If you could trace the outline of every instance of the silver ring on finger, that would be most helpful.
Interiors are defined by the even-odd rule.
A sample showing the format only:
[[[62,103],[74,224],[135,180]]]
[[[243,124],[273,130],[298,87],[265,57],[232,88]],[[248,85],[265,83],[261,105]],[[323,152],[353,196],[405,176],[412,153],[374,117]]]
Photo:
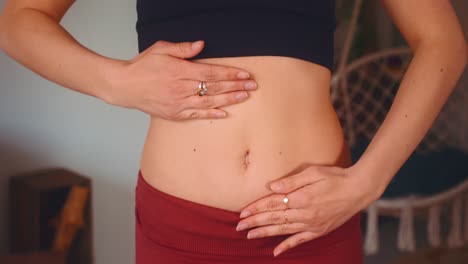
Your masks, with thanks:
[[[289,199],[285,193],[284,199],[283,197],[282,201],[286,204],[286,206],[289,210],[288,201],[289,203]]]
[[[205,81],[199,81],[198,85],[198,89],[197,93],[199,96],[203,96],[207,92],[207,88],[206,83]]]

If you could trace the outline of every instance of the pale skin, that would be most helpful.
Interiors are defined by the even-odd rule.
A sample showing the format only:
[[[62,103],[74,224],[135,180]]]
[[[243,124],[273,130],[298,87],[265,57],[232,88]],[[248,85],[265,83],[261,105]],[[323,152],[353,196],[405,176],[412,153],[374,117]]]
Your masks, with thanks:
[[[431,0],[417,1],[395,0],[381,0],[383,7],[404,36],[413,52],[414,56],[401,83],[393,103],[384,121],[360,159],[350,167],[344,168],[333,166],[311,166],[299,173],[271,182],[283,187],[278,189],[272,188],[275,193],[257,200],[244,208],[240,216],[249,212],[251,216],[246,217],[238,224],[248,224],[250,237],[262,237],[283,234],[293,234],[279,244],[274,251],[275,256],[297,245],[324,235],[335,229],[356,213],[364,209],[381,196],[387,185],[425,135],[455,86],[467,63],[467,44],[457,18],[449,0]],[[283,212],[287,208],[287,217],[290,224],[285,224]],[[288,206],[282,201],[286,193],[289,199]]]
[[[197,118],[221,118],[216,113],[225,114],[225,111],[213,108],[242,102],[235,95],[249,89],[247,84],[252,83],[256,89],[256,82],[251,80],[248,71],[234,67],[189,62],[183,59],[194,56],[201,51],[204,44],[193,47],[191,42],[172,43],[167,41],[159,41],[143,52],[128,60],[124,60],[106,57],[96,53],[75,40],[59,23],[67,11],[75,1],[71,0],[58,1],[54,0],[7,0],[0,16],[0,48],[19,63],[43,77],[60,85],[81,93],[98,98],[109,104],[129,108],[135,108],[148,114],[170,120],[181,120]],[[188,96],[196,94],[198,80],[208,81],[207,87],[212,97]],[[165,89],[154,89],[154,87],[168,87]],[[134,87],[131,91],[127,87]]]
[[[281,179],[285,187],[246,206],[243,211],[250,211],[252,215],[244,218],[239,223],[249,223],[250,233],[258,232],[258,237],[293,234],[275,248],[274,255],[331,232],[357,212],[365,208],[380,196],[391,179],[418,144],[439,112],[465,67],[467,58],[467,47],[459,24],[449,1],[431,0],[420,1],[384,0],[383,4],[391,17],[403,34],[414,52],[414,56],[387,117],[361,159],[351,167],[325,166],[313,165],[297,173]],[[216,107],[241,102],[234,98],[236,91],[244,90],[248,78],[238,78],[239,68],[190,62],[181,60],[197,53],[200,49],[193,50],[190,43],[178,43],[158,42],[145,52],[128,61],[107,58],[93,52],[80,45],[57,24],[74,1],[30,0],[9,0],[6,4],[0,17],[0,47],[17,60],[44,77],[71,89],[97,97],[111,104],[138,109],[151,115],[173,120],[196,118],[215,118]],[[210,81],[212,97],[191,96],[196,90],[196,80]],[[284,225],[283,211],[286,207],[282,200],[286,193],[289,198],[288,220],[292,224]],[[160,86],[174,89],[153,89]]]

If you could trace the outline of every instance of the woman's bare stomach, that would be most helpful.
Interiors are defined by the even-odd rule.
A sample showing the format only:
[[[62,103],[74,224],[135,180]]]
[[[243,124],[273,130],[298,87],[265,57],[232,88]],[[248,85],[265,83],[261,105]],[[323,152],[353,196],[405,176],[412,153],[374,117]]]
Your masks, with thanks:
[[[268,184],[274,180],[296,173],[312,164],[351,166],[349,149],[344,139],[339,121],[330,99],[330,71],[321,65],[293,58],[274,56],[253,56],[251,57],[207,58],[193,61],[234,66],[249,71],[258,86],[257,90],[249,91],[249,98],[241,103],[220,107],[229,114],[225,119],[198,119],[182,121],[173,121],[152,117],[141,158],[140,169],[145,180],[154,187],[168,194],[191,201],[227,210],[238,212],[246,205],[260,198],[272,193]]]

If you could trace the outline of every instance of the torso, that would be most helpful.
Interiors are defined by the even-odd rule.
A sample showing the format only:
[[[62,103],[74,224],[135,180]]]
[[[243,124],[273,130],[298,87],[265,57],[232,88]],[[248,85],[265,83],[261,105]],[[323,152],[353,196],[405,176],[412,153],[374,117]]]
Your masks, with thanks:
[[[249,97],[246,101],[222,107],[228,113],[228,117],[223,119],[198,119],[179,122],[152,117],[141,158],[140,167],[143,176],[154,187],[164,192],[184,199],[211,206],[238,212],[245,206],[255,200],[272,193],[267,184],[274,180],[297,172],[312,164],[350,166],[351,162],[349,149],[344,139],[342,129],[330,98],[330,83],[331,73],[327,68],[317,64],[295,58],[274,56],[207,58],[195,60],[193,62],[211,63],[235,66],[249,71],[258,84],[258,90],[249,91]]]

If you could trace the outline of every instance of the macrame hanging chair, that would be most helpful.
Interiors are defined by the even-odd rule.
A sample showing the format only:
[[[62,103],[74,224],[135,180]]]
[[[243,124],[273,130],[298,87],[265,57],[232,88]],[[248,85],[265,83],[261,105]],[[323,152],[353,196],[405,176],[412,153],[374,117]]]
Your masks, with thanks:
[[[402,251],[414,251],[416,247],[413,221],[416,216],[421,216],[427,219],[427,237],[431,246],[436,247],[442,246],[440,226],[443,208],[450,208],[450,229],[446,243],[449,248],[462,247],[468,240],[468,135],[465,123],[468,119],[466,109],[468,94],[466,87],[456,87],[428,133],[393,179],[380,199],[371,204],[366,210],[367,220],[364,242],[364,251],[366,255],[376,254],[379,249],[379,232],[378,222],[379,216],[387,216],[399,218],[399,229],[397,234],[397,247]],[[402,78],[413,56],[412,52],[408,46],[392,48],[366,55],[347,64],[348,56],[356,30],[358,17],[362,6],[362,0],[355,0],[349,27],[337,69],[331,79],[331,98],[343,127],[345,136],[352,150],[354,163],[356,162],[383,121],[392,103]]]

